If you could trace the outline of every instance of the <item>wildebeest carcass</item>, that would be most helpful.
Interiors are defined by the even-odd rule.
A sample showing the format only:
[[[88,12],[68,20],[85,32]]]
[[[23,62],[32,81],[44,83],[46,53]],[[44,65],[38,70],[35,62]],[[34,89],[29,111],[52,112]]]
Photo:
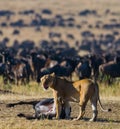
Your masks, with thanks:
[[[34,108],[35,110],[35,118],[39,118],[38,119],[43,117],[47,118],[46,117],[50,119],[51,119],[56,116],[56,106],[54,102],[54,99],[52,98],[47,98],[49,99],[44,99],[40,101],[40,102],[36,104]],[[71,108],[69,104],[69,107],[65,108],[65,105],[62,103],[60,118],[63,119],[67,117],[65,116],[69,116],[70,118]]]
[[[16,116],[21,117],[25,117],[25,118],[30,120],[31,119],[42,119],[46,118],[51,119],[56,116],[56,106],[54,102],[54,98],[45,98],[47,99],[43,99],[39,101],[38,100],[28,101],[22,101],[15,103],[10,103],[5,106],[10,107],[14,107],[14,106],[27,104],[32,105],[35,111],[35,114],[31,116],[31,115],[20,113]],[[64,103],[62,103],[61,108],[61,113],[60,117],[61,119],[65,119],[67,115],[68,116],[70,117],[71,112],[71,108],[70,104],[68,107],[65,107]]]

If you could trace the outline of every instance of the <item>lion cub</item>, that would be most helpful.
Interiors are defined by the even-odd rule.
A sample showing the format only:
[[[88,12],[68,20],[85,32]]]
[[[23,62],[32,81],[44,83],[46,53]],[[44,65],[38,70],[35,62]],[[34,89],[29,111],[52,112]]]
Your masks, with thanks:
[[[56,119],[60,119],[61,108],[61,104],[60,100],[62,99],[62,102],[63,100],[65,107],[65,109],[66,115],[68,110],[69,105],[69,101],[75,102],[79,104],[80,111],[78,117],[74,120],[80,120],[78,119],[82,118],[85,113],[85,112],[86,105],[89,99],[91,102],[93,113],[93,115],[90,121],[95,121],[97,117],[98,112],[97,109],[97,101],[98,101],[100,106],[102,110],[106,112],[111,111],[110,109],[106,110],[102,107],[99,96],[99,91],[98,84],[93,82],[91,79],[85,79],[74,82],[73,83],[66,80],[66,79],[58,77],[53,73],[52,74],[46,75],[44,75],[41,79],[41,83],[45,90],[46,88],[46,91],[49,87],[53,89],[53,93],[54,99],[56,106]],[[66,117],[67,119],[67,116]]]

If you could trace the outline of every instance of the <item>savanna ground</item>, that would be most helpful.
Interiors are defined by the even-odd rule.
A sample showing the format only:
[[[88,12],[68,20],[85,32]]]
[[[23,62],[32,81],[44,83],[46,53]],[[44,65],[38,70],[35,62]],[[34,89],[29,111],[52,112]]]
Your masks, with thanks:
[[[52,97],[52,91],[49,89],[48,91],[44,91],[41,86],[36,83],[32,82],[28,85],[24,86],[18,86],[12,85],[1,86],[0,97],[0,128],[3,129],[25,129],[27,128],[32,129],[36,129],[40,128],[41,129],[45,129],[49,128],[54,129],[60,128],[67,129],[74,129],[78,128],[83,129],[119,129],[120,125],[120,95],[119,97],[120,89],[120,83],[113,84],[111,87],[106,86],[103,84],[100,85],[100,94],[103,106],[108,109],[108,107],[112,109],[112,112],[103,113],[100,109],[98,105],[98,118],[96,122],[89,122],[89,120],[92,114],[91,109],[90,103],[87,104],[85,116],[84,116],[83,120],[76,121],[68,120],[49,120],[47,119],[43,120],[31,119],[27,119],[24,117],[18,117],[19,114],[24,114],[30,117],[34,115],[34,110],[32,105],[26,104],[20,105],[16,105],[13,107],[8,107],[8,104],[12,104],[20,102],[25,102],[25,103],[33,101],[37,101],[42,99],[45,98]],[[73,118],[77,116],[78,114],[78,108],[77,104],[73,103],[71,103],[72,109],[71,117]]]
[[[68,17],[73,16],[75,20],[75,25],[83,24],[81,28],[77,27],[73,29],[68,27],[64,28],[65,27],[56,27],[52,28],[48,27],[40,27],[40,31],[36,31],[36,27],[30,27],[16,28],[21,31],[19,35],[12,35],[14,28],[10,26],[4,27],[0,28],[4,34],[0,36],[0,40],[7,36],[10,40],[8,46],[11,46],[14,40],[19,40],[20,42],[27,39],[33,40],[38,46],[40,40],[49,38],[48,35],[49,32],[58,32],[62,34],[62,39],[69,42],[71,46],[75,47],[74,46],[75,40],[77,41],[81,40],[80,33],[84,30],[89,30],[97,36],[104,33],[112,33],[111,29],[109,30],[99,29],[94,27],[98,20],[102,24],[107,24],[111,22],[111,19],[116,19],[117,22],[120,22],[120,0],[99,0],[101,1],[95,0],[86,1],[84,0],[74,0],[64,1],[52,0],[46,1],[38,0],[32,1],[34,0],[12,0],[14,1],[6,0],[0,0],[0,10],[9,10],[15,12],[15,15],[11,16],[10,20],[7,21],[6,17],[0,17],[0,23],[5,22],[8,24],[13,21],[16,21],[20,19],[24,19],[24,23],[29,24],[34,17],[33,15],[25,16],[17,13],[21,11],[33,9],[36,13],[40,13],[44,9],[48,9],[52,11],[51,15],[42,14],[43,17],[53,17],[58,14],[62,16],[67,19]],[[23,105],[17,105],[10,108],[6,107],[7,104],[22,101],[28,102],[32,100],[40,100],[44,98],[52,97],[52,93],[51,90],[45,91],[35,82],[30,82],[30,84],[25,86],[17,86],[9,84],[8,85],[4,85],[1,78],[0,83],[0,129],[27,129],[25,128],[33,129],[45,129],[49,128],[54,129],[62,128],[67,129],[78,129],[76,128],[85,129],[119,129],[120,127],[120,85],[119,81],[111,86],[108,87],[104,84],[100,84],[100,95],[102,99],[103,106],[107,108],[110,107],[113,111],[109,113],[102,112],[98,107],[99,112],[98,116],[98,120],[95,122],[89,122],[88,120],[91,116],[91,108],[89,103],[88,103],[85,116],[83,120],[76,121],[68,120],[27,120],[27,119],[16,116],[20,113],[22,113],[31,115],[35,114],[32,106],[27,104]],[[79,17],[79,12],[86,9],[91,10],[96,10],[98,14],[97,17],[93,15],[86,17]],[[72,117],[77,116],[78,112],[78,106],[72,103]],[[71,39],[66,36],[68,34],[72,34],[76,38]],[[111,10],[109,11],[113,13],[109,13],[106,16],[107,10]],[[92,28],[88,28],[89,25],[92,25]],[[5,92],[5,90],[9,91],[11,92]],[[105,49],[105,46],[102,47]],[[114,13],[115,15],[111,15]],[[118,38],[119,36],[115,38]]]

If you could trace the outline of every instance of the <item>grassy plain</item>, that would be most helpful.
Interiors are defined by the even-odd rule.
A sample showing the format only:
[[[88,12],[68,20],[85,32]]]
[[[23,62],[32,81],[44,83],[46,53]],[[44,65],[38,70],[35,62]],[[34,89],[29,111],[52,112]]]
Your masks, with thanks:
[[[112,112],[106,113],[102,112],[98,105],[98,112],[99,110],[98,118],[96,122],[90,122],[88,121],[92,114],[91,109],[90,103],[88,103],[86,109],[86,113],[83,120],[76,121],[68,120],[46,120],[48,119],[42,120],[30,120],[23,117],[18,117],[18,114],[22,113],[31,116],[34,114],[34,110],[32,106],[32,105],[27,104],[21,105],[17,105],[13,107],[7,107],[7,104],[20,102],[21,101],[26,102],[40,100],[44,98],[47,98],[52,97],[52,92],[50,88],[48,91],[44,91],[41,86],[34,82],[29,83],[31,84],[25,86],[21,85],[21,86],[12,85],[8,85],[1,87],[0,96],[0,129],[45,129],[49,128],[52,129],[56,129],[60,128],[65,129],[78,129],[76,128],[85,129],[112,129],[119,129],[120,123],[120,97],[119,92],[120,94],[120,83],[117,85],[115,84],[110,87],[106,86],[103,84],[99,84],[100,90],[100,95],[102,102],[103,106],[106,108],[110,107],[112,110]],[[72,109],[71,117],[76,117],[78,113],[78,108],[77,104],[73,103],[71,103]],[[2,82],[1,80],[1,84],[3,84]]]

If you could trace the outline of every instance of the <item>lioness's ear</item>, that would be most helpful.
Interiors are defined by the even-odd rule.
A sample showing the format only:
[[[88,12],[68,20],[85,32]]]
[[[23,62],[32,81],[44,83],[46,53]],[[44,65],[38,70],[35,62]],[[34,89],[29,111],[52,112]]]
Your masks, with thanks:
[[[41,83],[43,81],[43,77],[41,77],[40,79]]]
[[[49,75],[54,76],[55,76],[55,73],[54,72]]]

